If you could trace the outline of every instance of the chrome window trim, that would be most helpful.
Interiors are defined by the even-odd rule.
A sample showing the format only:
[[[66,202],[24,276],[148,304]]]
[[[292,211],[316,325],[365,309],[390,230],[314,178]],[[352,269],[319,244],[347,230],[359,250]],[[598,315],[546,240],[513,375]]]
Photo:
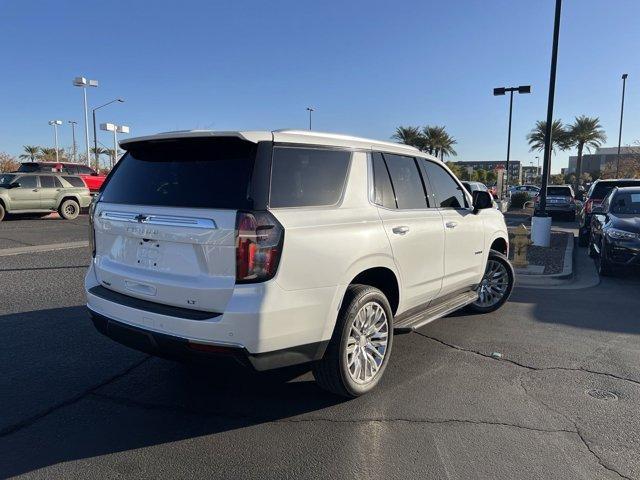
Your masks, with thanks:
[[[140,214],[129,212],[107,211],[102,211],[99,216],[100,219],[112,221],[143,224],[150,225],[167,226],[209,229],[217,229],[216,222],[212,219],[189,217],[162,215],[148,214]]]

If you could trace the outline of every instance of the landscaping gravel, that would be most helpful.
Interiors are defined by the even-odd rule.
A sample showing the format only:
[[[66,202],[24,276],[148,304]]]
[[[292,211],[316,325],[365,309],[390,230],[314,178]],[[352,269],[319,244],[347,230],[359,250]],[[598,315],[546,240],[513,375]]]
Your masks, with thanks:
[[[551,232],[550,247],[542,247],[530,245],[527,252],[527,259],[530,265],[541,265],[545,266],[543,274],[556,274],[562,272],[564,264],[564,257],[568,241],[573,236],[569,233],[563,232]],[[514,248],[511,248],[509,258],[513,259]],[[510,234],[510,241],[512,241],[512,237]]]

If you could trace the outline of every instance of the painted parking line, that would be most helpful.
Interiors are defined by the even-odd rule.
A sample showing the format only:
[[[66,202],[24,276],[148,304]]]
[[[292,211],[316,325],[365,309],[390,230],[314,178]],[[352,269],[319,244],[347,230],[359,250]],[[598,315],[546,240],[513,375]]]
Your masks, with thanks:
[[[40,245],[0,249],[0,257],[32,253],[36,253],[49,251],[62,250],[86,247],[89,245],[88,241],[77,241],[75,242],[58,243],[52,244]]]

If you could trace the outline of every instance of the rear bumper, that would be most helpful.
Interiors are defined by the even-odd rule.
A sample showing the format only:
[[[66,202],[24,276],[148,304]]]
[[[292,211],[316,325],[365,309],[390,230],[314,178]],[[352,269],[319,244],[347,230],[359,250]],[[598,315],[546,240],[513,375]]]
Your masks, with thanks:
[[[271,352],[259,354],[251,354],[244,347],[231,345],[208,343],[206,344],[133,326],[98,314],[89,309],[94,326],[99,332],[117,342],[134,349],[156,356],[173,360],[210,364],[218,362],[225,358],[231,358],[243,365],[259,371],[269,370],[313,361],[321,358],[327,345],[328,341],[298,346]]]
[[[547,204],[546,209],[548,212],[567,213],[575,213],[576,211],[576,206],[572,204]]]

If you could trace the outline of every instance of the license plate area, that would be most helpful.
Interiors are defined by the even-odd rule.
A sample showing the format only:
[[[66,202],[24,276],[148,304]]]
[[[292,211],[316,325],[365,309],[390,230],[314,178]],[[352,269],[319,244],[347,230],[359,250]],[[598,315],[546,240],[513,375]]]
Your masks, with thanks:
[[[136,265],[140,267],[155,270],[161,270],[163,266],[164,249],[162,244],[157,240],[139,240],[136,252]]]

